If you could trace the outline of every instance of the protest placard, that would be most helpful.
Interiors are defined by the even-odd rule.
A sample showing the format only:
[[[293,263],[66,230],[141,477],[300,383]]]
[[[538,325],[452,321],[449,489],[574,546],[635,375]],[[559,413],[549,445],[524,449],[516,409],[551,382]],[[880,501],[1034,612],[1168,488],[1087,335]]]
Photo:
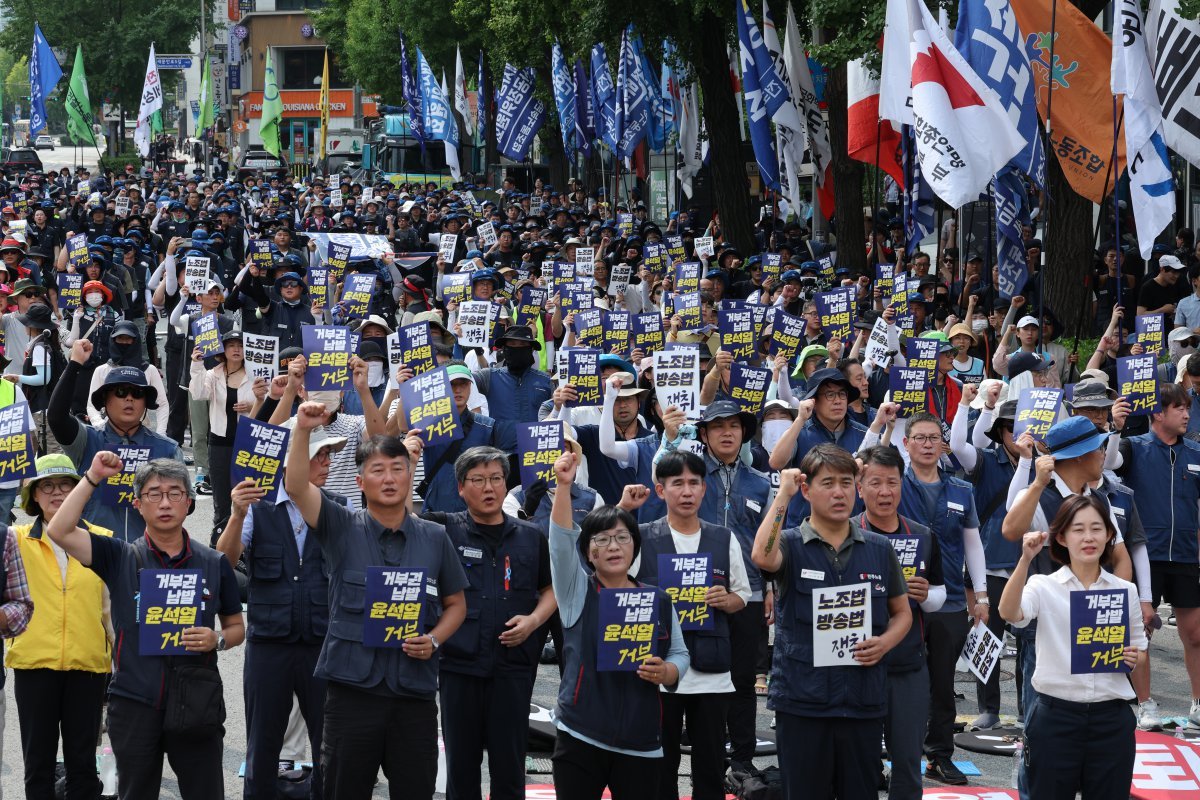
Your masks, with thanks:
[[[145,656],[193,655],[187,651],[182,635],[184,630],[202,625],[201,610],[203,588],[202,583],[202,571],[198,569],[147,569],[138,571],[139,594],[137,603],[138,613],[138,655]]]
[[[673,290],[675,293],[698,292],[700,287],[701,266],[700,262],[683,262],[675,265]]]
[[[476,230],[479,241],[480,249],[489,248],[496,244],[498,238],[494,222],[485,222],[478,226]]]
[[[618,297],[627,293],[632,272],[632,265],[625,263],[615,265],[611,270],[607,294],[611,297]]]
[[[36,472],[35,461],[36,455],[32,433],[33,429],[33,420],[26,402],[12,404],[0,410],[0,481],[14,481],[35,476]]]
[[[120,507],[133,513],[133,502],[134,498],[133,485],[134,475],[139,467],[147,463],[151,457],[151,448],[142,446],[117,444],[108,446],[104,448],[116,453],[122,463],[121,471],[101,482],[95,493],[100,503],[110,507]]]
[[[602,349],[604,341],[603,310],[598,308],[575,311],[574,318],[574,327],[576,334],[576,344],[581,347]]]
[[[659,623],[658,605],[655,590],[650,588],[608,589],[602,587],[599,591],[599,616],[596,671],[636,671],[641,663],[655,654],[656,629]]]
[[[515,312],[514,325],[534,327],[545,308],[548,297],[548,290],[531,285],[527,285],[522,287],[518,295]]]
[[[470,299],[471,293],[470,272],[448,274],[443,277],[441,285],[443,302],[448,305],[452,303],[462,304]]]
[[[1063,390],[1049,387],[1027,387],[1020,390],[1012,434],[1014,441],[1020,438],[1025,432],[1029,432],[1035,441],[1044,441],[1046,433],[1057,419],[1063,398]]]
[[[1135,330],[1138,343],[1142,345],[1146,354],[1159,354],[1165,346],[1165,315],[1162,313],[1138,314],[1135,320]]]
[[[577,246],[575,253],[575,266],[577,275],[592,275],[595,258],[595,247],[589,247]]]
[[[882,316],[877,318],[869,335],[864,350],[864,362],[872,362],[876,368],[886,370],[890,368],[891,362],[891,350],[888,339],[888,326],[886,321]]]
[[[1129,624],[1130,611],[1127,590],[1076,590],[1070,592],[1071,674],[1130,672],[1124,660],[1123,651],[1131,642]]]
[[[631,313],[624,311],[609,311],[604,313],[603,320],[604,331],[603,342],[603,348],[604,352],[628,357],[629,352],[631,317]]]
[[[699,290],[694,292],[676,293],[672,296],[674,314],[680,318],[680,331],[697,331],[703,327],[701,309],[702,298]]]
[[[906,580],[916,577],[925,577],[926,571],[926,560],[928,556],[923,545],[924,541],[919,536],[901,534],[889,534],[888,538],[893,547]]]
[[[578,281],[562,284],[559,295],[559,305],[563,314],[570,313],[592,308],[594,304],[594,294],[588,284]]]
[[[348,328],[341,326],[303,326],[302,331],[302,344],[308,360],[304,378],[304,384],[307,391],[317,391],[343,389],[350,384],[349,358],[352,352],[350,332]]]
[[[705,599],[708,588],[713,585],[711,561],[711,553],[678,554],[661,552],[658,556],[658,584],[670,597],[682,631],[711,630],[715,628],[715,617]]]
[[[185,285],[191,295],[198,296],[206,291],[210,275],[209,260],[207,256],[186,256],[185,261]]]
[[[87,233],[81,233],[68,237],[66,243],[68,254],[68,264],[73,267],[78,273],[82,274],[89,262]]]
[[[122,195],[116,198],[114,206],[114,213],[117,218],[124,218],[128,216],[130,208],[130,197]]]
[[[885,301],[892,296],[894,286],[895,264],[884,263],[876,264],[875,271],[875,280],[874,289],[877,290]]]
[[[1137,356],[1118,357],[1117,362],[1117,375],[1118,395],[1125,398],[1131,406],[1130,416],[1149,415],[1160,411],[1159,391],[1156,364],[1157,357],[1151,353]]]
[[[220,340],[220,335],[217,312],[210,312],[191,319],[190,324],[190,330],[193,340],[194,347],[198,348],[202,358],[207,358],[223,352],[223,346]],[[191,354],[187,352],[186,356],[190,359]]]
[[[970,629],[960,657],[966,662],[970,670],[982,683],[986,683],[999,662],[1003,652],[1003,641],[998,637],[982,622],[978,622]]]
[[[901,367],[893,366],[889,374],[890,401],[899,404],[898,418],[907,418],[918,412],[926,410],[928,389],[930,385],[929,372],[923,368]]]
[[[686,256],[686,252],[681,235],[669,235],[663,238],[667,249],[667,255],[671,263],[683,260]]]
[[[465,348],[472,347],[486,350],[489,346],[493,323],[498,306],[490,301],[481,301],[472,300],[461,303],[459,310],[458,321],[461,331],[458,342],[461,347]]]
[[[367,566],[366,571],[365,596],[366,614],[362,624],[363,645],[372,648],[400,648],[406,640],[426,633],[422,628],[422,614],[426,591],[426,569],[385,566]]]
[[[328,244],[325,264],[329,271],[330,279],[335,283],[340,281],[347,267],[352,248],[350,245],[330,241]]]
[[[57,272],[58,300],[58,309],[71,310],[82,305],[82,287],[85,275],[78,273]]]
[[[757,348],[759,340],[762,338],[764,328],[768,325],[772,325],[777,309],[773,306],[767,306],[756,304],[751,304],[746,306],[751,312],[754,322],[753,335]]]
[[[729,394],[742,410],[757,414],[761,411],[768,390],[771,382],[772,373],[770,369],[754,367],[736,361],[730,365]]]
[[[438,248],[438,258],[448,264],[453,264],[459,234],[443,233],[439,239]]]
[[[804,342],[806,322],[803,318],[794,316],[780,309],[776,309],[772,327],[772,334],[768,352],[771,358],[781,354],[790,362],[794,359]]]
[[[694,250],[696,258],[701,259],[711,258],[715,253],[714,240],[712,236],[704,236],[694,238]]]
[[[667,267],[666,247],[660,243],[649,242],[644,245],[643,250],[643,259],[642,263],[646,270],[656,276],[664,275]]]
[[[836,339],[846,342],[850,339],[855,295],[856,290],[852,287],[846,287],[827,292],[819,293],[814,297],[820,317],[822,332],[831,339]]]
[[[600,382],[599,358],[602,352],[599,348],[585,347],[575,347],[566,351],[565,384],[575,387],[579,398],[566,404],[570,407],[597,406],[602,404],[602,392]]]
[[[619,236],[623,238],[628,238],[633,235],[634,223],[634,217],[632,213],[622,212],[616,214],[617,226]]]
[[[834,284],[836,277],[836,273],[835,269],[836,261],[836,251],[833,251],[820,257],[816,260],[820,267],[822,280],[827,284]]]
[[[699,419],[700,408],[699,397],[700,386],[699,353],[695,348],[656,351],[653,355],[653,377],[656,397],[663,411],[672,405],[684,411],[690,421]]]
[[[444,366],[414,377],[400,385],[400,399],[407,416],[410,429],[419,429],[426,446],[433,444],[446,444],[463,436],[458,410],[454,401],[449,378]]]
[[[249,242],[249,252],[252,264],[256,266],[266,274],[271,269],[273,261],[271,250],[272,242],[267,239],[254,239]]]
[[[366,318],[369,305],[375,286],[376,276],[372,274],[353,273],[346,276],[343,286],[343,292],[341,300],[345,305],[348,319]]]
[[[938,338],[907,338],[905,345],[906,367],[916,369],[923,369],[928,373],[930,382],[935,379],[937,372],[938,354],[943,342]]]
[[[342,192],[341,188],[332,188],[329,194],[330,204],[332,208],[342,208],[344,204]]]
[[[646,356],[662,349],[664,340],[663,321],[663,315],[657,311],[632,315],[630,323],[633,341],[632,348],[636,350],[641,350]]]
[[[861,665],[854,658],[854,646],[872,636],[871,583],[858,583],[837,586],[814,587],[812,591],[812,610],[813,628],[812,633],[813,663],[815,667]]]
[[[755,341],[753,312],[743,303],[728,306],[724,305],[718,312],[718,324],[721,350],[731,353],[734,361],[744,361],[750,359],[754,354]]]
[[[764,253],[761,257],[762,270],[764,283],[766,279],[778,280],[782,272],[782,258],[780,253]]]
[[[563,424],[562,420],[547,420],[542,422],[524,423],[516,423],[517,447],[521,484],[527,489],[537,481],[542,480],[554,486],[558,482],[552,467],[564,450]]]
[[[268,490],[261,502],[267,507],[274,505],[278,495],[290,431],[286,428],[262,422],[247,416],[239,416],[235,435],[230,477],[230,485],[235,487],[245,479],[251,479],[260,488]]]
[[[413,371],[414,375],[419,375],[437,368],[437,364],[433,349],[431,334],[431,327],[429,322],[421,322],[402,327],[394,335],[399,353],[399,362]]]
[[[279,354],[278,337],[243,332],[243,342],[245,367],[249,375],[253,378],[263,378],[269,381],[277,375],[279,370]]]
[[[325,265],[309,267],[304,277],[309,286],[309,300],[310,304],[314,302],[323,308],[328,306],[329,280],[329,268]]]

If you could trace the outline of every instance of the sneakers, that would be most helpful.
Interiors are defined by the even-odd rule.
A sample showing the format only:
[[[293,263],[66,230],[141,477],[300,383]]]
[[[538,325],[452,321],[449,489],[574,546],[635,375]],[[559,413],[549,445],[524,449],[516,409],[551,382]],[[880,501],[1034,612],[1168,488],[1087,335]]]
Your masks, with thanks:
[[[926,777],[944,784],[953,785],[967,785],[968,781],[965,775],[955,766],[950,758],[945,756],[936,756],[929,759],[925,773]]]
[[[194,486],[195,492],[199,495],[212,495],[214,492],[211,484],[206,476],[198,475]]]
[[[1200,700],[1193,699],[1188,718],[1188,728],[1200,728]]]
[[[966,726],[966,731],[977,731],[993,729],[1000,726],[1000,720],[997,714],[990,712],[984,712]]]
[[[1162,721],[1157,702],[1152,698],[1148,698],[1147,700],[1138,704],[1137,711],[1137,727],[1142,730],[1147,731],[1158,731],[1162,730]],[[1193,709],[1197,708],[1194,703]]]

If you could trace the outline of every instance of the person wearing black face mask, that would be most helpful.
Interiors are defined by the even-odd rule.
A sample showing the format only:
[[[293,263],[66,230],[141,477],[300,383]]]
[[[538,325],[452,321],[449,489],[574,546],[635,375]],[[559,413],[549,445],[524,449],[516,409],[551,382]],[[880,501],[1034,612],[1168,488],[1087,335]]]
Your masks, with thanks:
[[[476,387],[488,399],[489,413],[494,419],[514,422],[534,422],[538,420],[538,410],[542,403],[551,398],[555,387],[553,380],[545,373],[534,367],[541,344],[528,326],[511,326],[497,339],[496,344],[503,356],[503,366],[487,368],[475,374]]]
[[[149,385],[157,390],[159,399],[155,415],[154,431],[165,437],[169,413],[169,409],[166,390],[161,374],[157,367],[144,358],[137,328],[133,323],[127,320],[122,320],[113,327],[109,340],[108,361],[96,367],[91,379],[86,410],[90,420],[97,420],[103,417],[91,399],[98,389],[104,385],[104,381],[111,370],[117,367],[135,367],[143,371]]]

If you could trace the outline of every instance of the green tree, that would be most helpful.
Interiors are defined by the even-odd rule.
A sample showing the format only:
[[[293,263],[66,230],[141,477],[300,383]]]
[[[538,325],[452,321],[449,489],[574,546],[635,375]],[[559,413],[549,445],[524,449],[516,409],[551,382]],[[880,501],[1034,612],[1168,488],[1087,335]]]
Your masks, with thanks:
[[[19,60],[13,63],[5,74],[4,83],[4,102],[7,108],[12,109],[15,105],[20,104],[22,108],[22,118],[28,118],[29,102],[28,57],[22,56]]]

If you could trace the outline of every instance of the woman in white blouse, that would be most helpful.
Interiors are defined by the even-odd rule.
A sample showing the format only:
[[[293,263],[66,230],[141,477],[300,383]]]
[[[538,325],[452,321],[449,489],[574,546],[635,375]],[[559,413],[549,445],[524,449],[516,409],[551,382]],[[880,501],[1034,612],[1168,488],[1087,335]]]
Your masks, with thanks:
[[[1127,800],[1135,755],[1135,715],[1129,704],[1136,697],[1127,677],[1148,647],[1135,585],[1113,575],[1101,566],[1110,560],[1116,534],[1105,502],[1093,493],[1066,498],[1047,532],[1034,531],[1024,534],[1021,556],[1005,588],[998,608],[1002,617],[1016,628],[1037,620],[1036,668],[1031,682],[1038,695],[1026,717],[1024,760],[1029,796],[1041,800],[1071,800],[1080,791],[1084,800]],[[1121,636],[1099,659],[1102,671],[1093,671],[1097,658],[1081,658],[1074,650],[1077,641],[1098,642],[1102,638]],[[1050,558],[1064,566],[1052,574],[1027,577],[1031,562],[1048,545]],[[1111,610],[1098,612],[1083,613],[1091,602]],[[1083,649],[1090,656],[1095,650],[1094,645]],[[1112,611],[1123,604],[1124,614]]]

